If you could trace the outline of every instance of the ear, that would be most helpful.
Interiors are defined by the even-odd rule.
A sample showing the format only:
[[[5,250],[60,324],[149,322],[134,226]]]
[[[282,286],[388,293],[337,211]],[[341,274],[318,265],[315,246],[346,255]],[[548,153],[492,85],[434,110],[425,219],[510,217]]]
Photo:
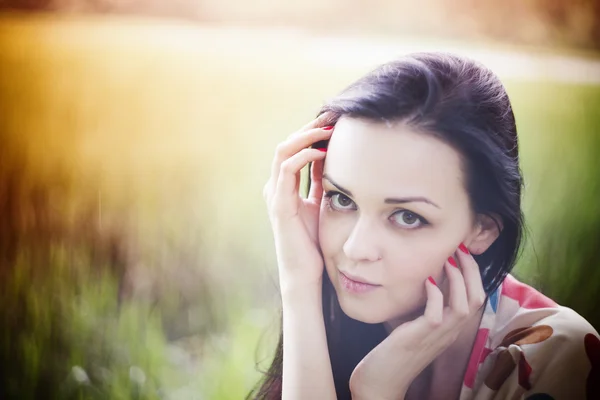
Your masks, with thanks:
[[[484,214],[478,214],[476,218],[476,223],[471,240],[467,245],[468,248],[471,253],[477,255],[484,253],[499,236],[503,228],[503,223],[502,219],[499,215],[495,214],[488,215]]]

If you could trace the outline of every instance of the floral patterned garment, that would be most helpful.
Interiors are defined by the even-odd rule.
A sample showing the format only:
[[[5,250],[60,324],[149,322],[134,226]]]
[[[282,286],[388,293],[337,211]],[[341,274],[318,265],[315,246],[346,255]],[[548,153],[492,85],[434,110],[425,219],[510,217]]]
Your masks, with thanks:
[[[559,305],[531,287],[520,282],[509,274],[502,284],[489,298],[480,325],[463,383],[460,400],[516,399],[531,400],[572,400],[577,399],[600,400],[600,342],[597,331],[582,317],[573,310]]]

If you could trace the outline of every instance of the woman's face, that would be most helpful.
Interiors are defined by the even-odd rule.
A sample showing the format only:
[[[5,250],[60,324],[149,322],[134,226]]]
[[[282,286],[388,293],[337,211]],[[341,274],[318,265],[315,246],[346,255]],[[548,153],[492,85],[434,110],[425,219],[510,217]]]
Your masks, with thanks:
[[[349,317],[368,323],[377,323],[404,319],[419,311],[425,304],[425,282],[430,275],[443,287],[443,265],[462,241],[468,246],[475,229],[475,223],[464,184],[459,155],[454,149],[433,136],[417,132],[403,123],[386,124],[359,119],[342,117],[337,123],[328,147],[323,179],[324,196],[320,211],[319,238],[327,272],[337,293],[341,307]],[[355,284],[345,277],[373,284],[373,286]]]

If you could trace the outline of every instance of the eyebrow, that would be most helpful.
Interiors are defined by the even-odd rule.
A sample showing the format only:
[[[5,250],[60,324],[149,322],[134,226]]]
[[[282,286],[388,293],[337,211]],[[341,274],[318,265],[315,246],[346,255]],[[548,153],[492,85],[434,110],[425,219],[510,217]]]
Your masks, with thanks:
[[[412,196],[414,197],[390,198],[386,198],[383,203],[390,204],[399,204],[415,202],[421,202],[429,204],[441,210],[441,207],[436,204],[432,201],[425,197],[419,196]],[[327,174],[323,174],[323,179],[327,180],[341,192],[343,192],[349,196],[353,196],[351,192],[333,181]]]

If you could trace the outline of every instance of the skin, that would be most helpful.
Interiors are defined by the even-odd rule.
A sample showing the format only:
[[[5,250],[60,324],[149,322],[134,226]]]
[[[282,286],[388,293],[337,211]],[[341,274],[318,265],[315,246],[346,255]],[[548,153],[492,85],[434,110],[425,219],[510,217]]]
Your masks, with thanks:
[[[278,145],[272,162],[271,175],[264,188],[263,193],[274,234],[283,311],[284,360],[283,364],[282,399],[336,399],[336,395],[328,352],[322,308],[321,289],[323,270],[323,262],[318,244],[318,221],[322,192],[321,182],[324,152],[308,148],[313,143],[331,138],[332,128],[325,129],[327,116],[323,115],[307,124]],[[315,182],[306,200],[299,195],[300,171],[308,162],[314,162],[311,176]]]
[[[366,322],[384,322],[390,332],[387,338],[370,352],[355,368],[349,382],[353,398],[374,400],[410,398],[427,399],[456,397],[476,330],[485,298],[478,266],[471,254],[481,254],[498,237],[499,229],[488,216],[472,215],[463,187],[459,155],[451,148],[431,136],[416,132],[401,124],[386,125],[346,118],[339,119],[335,127],[328,126],[332,117],[324,114],[293,134],[277,146],[272,164],[271,175],[263,190],[274,234],[283,310],[283,371],[282,394],[285,399],[335,399],[336,395],[328,352],[322,309],[321,288],[324,264],[334,284],[344,310],[350,316]],[[400,206],[385,204],[384,198],[407,195],[425,197],[437,204],[435,208],[422,202],[405,203],[402,207],[427,219],[430,225],[412,231],[403,226],[416,224],[413,215],[393,224],[390,219]],[[380,285],[376,291],[360,295],[345,293],[338,279],[338,269]],[[323,186],[330,191],[331,180],[351,191],[348,195],[358,208],[349,210],[331,210],[328,195],[323,196]],[[311,161],[311,189],[306,199],[299,195],[300,170]],[[312,143],[331,138],[328,152],[308,148]],[[438,280],[439,286],[425,279],[432,275]],[[461,242],[469,248],[463,251],[455,249]],[[452,255],[455,266],[448,262],[447,255]]]
[[[406,378],[402,387],[390,388],[391,397],[401,395],[417,398],[448,398],[448,393],[458,394],[482,313],[483,291],[477,265],[470,254],[459,253],[457,248],[463,242],[473,255],[483,253],[499,235],[499,230],[488,216],[473,214],[465,187],[460,155],[455,149],[435,137],[398,122],[387,124],[365,120],[342,117],[337,123],[328,147],[322,183],[324,194],[319,217],[319,243],[326,269],[335,289],[342,309],[348,316],[366,323],[384,323],[391,334],[387,342],[396,341],[390,349],[398,360],[398,344],[445,332],[453,339],[433,350],[424,348],[422,368],[403,373]],[[380,286],[368,292],[356,294],[345,289],[339,271]],[[406,371],[406,364],[396,366],[385,364],[390,357],[380,352],[371,364],[387,369],[398,368]],[[406,328],[423,314],[429,314],[429,321],[413,329]],[[406,202],[389,204],[388,198],[413,198]],[[448,261],[449,256],[459,263],[458,268],[451,266]],[[433,277],[440,287],[427,282],[428,277]],[[373,379],[360,379],[360,386]],[[453,296],[458,306],[451,308]],[[394,331],[407,331],[394,336]],[[466,267],[471,275],[467,280]],[[373,396],[373,387],[367,394]],[[438,394],[433,388],[441,388]]]

